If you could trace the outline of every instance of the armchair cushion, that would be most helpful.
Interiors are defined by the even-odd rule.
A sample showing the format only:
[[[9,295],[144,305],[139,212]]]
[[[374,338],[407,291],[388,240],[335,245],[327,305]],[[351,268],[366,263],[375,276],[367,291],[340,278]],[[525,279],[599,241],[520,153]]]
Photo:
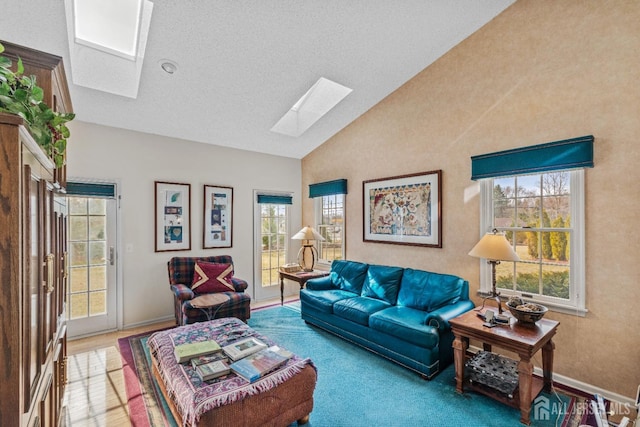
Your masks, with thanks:
[[[233,273],[233,265],[226,263],[213,263],[200,261],[196,261],[193,274],[193,280],[191,288],[195,294],[235,291],[235,287],[231,281],[231,277]]]
[[[174,257],[168,262],[169,276],[169,283],[172,285],[179,284],[183,284],[190,287],[193,281],[193,274],[196,261],[200,261],[216,263],[228,263],[233,265],[232,257],[227,255],[219,255],[221,256],[199,257]]]

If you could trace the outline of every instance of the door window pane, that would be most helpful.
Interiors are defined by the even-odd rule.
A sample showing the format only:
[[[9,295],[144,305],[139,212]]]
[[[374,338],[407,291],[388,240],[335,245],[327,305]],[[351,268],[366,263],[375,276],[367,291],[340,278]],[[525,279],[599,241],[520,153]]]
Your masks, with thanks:
[[[89,293],[89,302],[90,310],[89,315],[92,316],[97,315],[101,315],[106,313],[106,291],[97,291]]]

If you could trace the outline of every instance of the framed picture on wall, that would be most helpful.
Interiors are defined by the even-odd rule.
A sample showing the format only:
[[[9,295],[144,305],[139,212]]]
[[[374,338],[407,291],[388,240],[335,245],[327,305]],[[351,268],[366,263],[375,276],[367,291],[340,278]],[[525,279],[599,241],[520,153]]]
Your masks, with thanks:
[[[203,248],[227,248],[232,246],[233,205],[233,188],[220,186],[205,185],[204,190],[203,241]]]
[[[436,247],[442,248],[441,193],[441,170],[432,171],[373,180],[363,181],[363,218],[364,230],[363,237],[364,241],[369,242]]]
[[[155,181],[155,252],[170,251],[191,250],[191,245],[190,184]]]

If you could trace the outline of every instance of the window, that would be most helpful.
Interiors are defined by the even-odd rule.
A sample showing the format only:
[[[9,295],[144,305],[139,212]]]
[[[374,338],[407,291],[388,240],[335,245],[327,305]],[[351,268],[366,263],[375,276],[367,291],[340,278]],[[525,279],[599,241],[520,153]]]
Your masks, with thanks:
[[[345,228],[346,224],[345,209],[345,203],[347,191],[347,179],[336,179],[336,180],[318,183],[309,185],[309,197],[314,199],[314,209],[316,228],[325,240],[317,242],[318,256],[318,265],[328,267],[333,260],[341,259],[345,259]]]
[[[584,170],[558,171],[506,177],[497,177],[481,180],[481,225],[483,232],[495,228],[504,233],[521,259],[517,262],[501,262],[496,269],[496,284],[503,296],[520,295],[526,299],[534,300],[569,313],[585,313],[584,287]],[[489,292],[491,288],[491,270],[483,261],[481,273],[481,291]]]
[[[318,241],[319,264],[330,264],[333,260],[344,259],[344,240],[345,218],[344,212],[345,198],[345,194],[335,194],[315,198],[316,228],[326,241]]]

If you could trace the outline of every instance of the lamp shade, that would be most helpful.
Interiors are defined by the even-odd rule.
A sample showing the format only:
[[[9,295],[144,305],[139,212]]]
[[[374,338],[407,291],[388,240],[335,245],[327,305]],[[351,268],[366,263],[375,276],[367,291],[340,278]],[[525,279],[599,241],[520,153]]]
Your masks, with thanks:
[[[305,226],[305,227],[293,236],[292,235],[291,239],[296,240],[316,240],[323,241],[325,240],[319,233],[309,226]]]
[[[474,257],[495,261],[520,261],[519,257],[510,244],[503,233],[500,233],[495,230],[494,231],[486,234],[482,238],[473,248],[468,254]]]

